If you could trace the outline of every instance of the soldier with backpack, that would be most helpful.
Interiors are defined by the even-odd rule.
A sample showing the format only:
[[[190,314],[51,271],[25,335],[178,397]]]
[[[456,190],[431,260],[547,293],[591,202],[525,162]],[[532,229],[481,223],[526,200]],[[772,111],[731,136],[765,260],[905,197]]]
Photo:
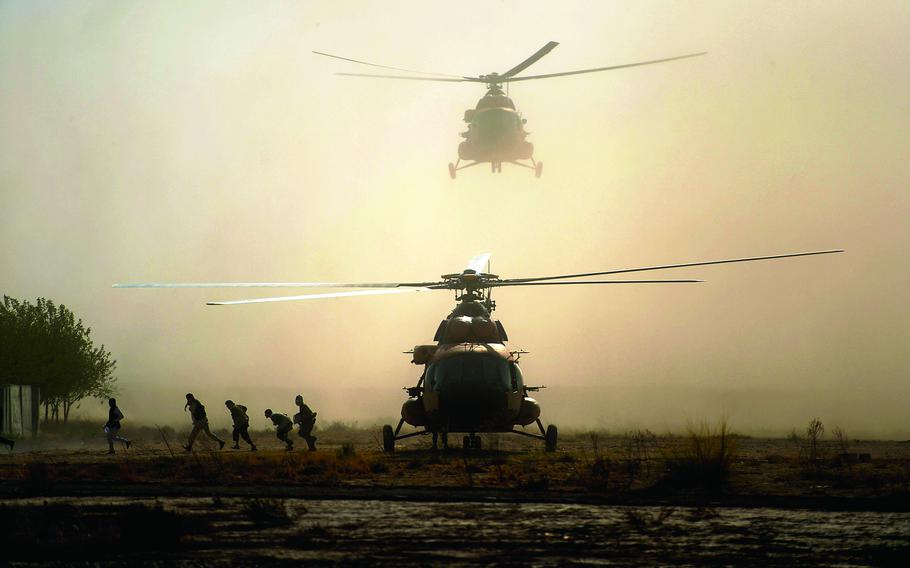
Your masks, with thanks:
[[[247,414],[247,408],[243,405],[236,404],[231,400],[226,400],[225,405],[231,413],[233,424],[232,436],[234,443],[231,449],[240,449],[239,440],[241,438],[250,445],[252,451],[257,451],[257,448],[251,439],[249,433],[249,418]]]
[[[293,441],[288,437],[288,433],[292,430],[293,426],[292,422],[286,415],[279,413],[275,413],[270,409],[266,409],[264,414],[266,418],[269,418],[276,427],[276,436],[286,444],[286,451],[291,451],[293,448]]]
[[[184,410],[189,409],[192,419],[193,427],[188,440],[188,444],[183,448],[188,452],[192,450],[193,443],[200,432],[204,432],[209,437],[219,443],[219,449],[223,449],[225,442],[219,438],[210,431],[207,417],[204,405],[194,397],[193,393],[187,393],[186,398],[187,402]]]
[[[302,395],[298,395],[295,399],[295,403],[298,407],[299,411],[293,418],[294,423],[299,425],[298,435],[302,438],[306,440],[308,447],[310,451],[315,451],[316,447],[315,443],[317,438],[312,435],[312,430],[315,424],[317,413],[314,412],[304,403]]]

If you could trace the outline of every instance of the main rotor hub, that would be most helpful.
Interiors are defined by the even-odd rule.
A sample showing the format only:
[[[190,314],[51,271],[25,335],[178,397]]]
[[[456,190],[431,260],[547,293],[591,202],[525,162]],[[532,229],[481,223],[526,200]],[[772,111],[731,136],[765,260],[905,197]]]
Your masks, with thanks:
[[[497,71],[489,74],[480,76],[480,79],[484,81],[487,85],[488,92],[491,94],[504,94],[502,87],[503,83],[502,78]]]
[[[472,269],[466,269],[462,273],[442,275],[447,288],[456,291],[456,301],[463,303],[475,303],[482,302],[487,310],[491,311],[496,308],[490,297],[491,284],[500,278],[495,274],[477,272]]]

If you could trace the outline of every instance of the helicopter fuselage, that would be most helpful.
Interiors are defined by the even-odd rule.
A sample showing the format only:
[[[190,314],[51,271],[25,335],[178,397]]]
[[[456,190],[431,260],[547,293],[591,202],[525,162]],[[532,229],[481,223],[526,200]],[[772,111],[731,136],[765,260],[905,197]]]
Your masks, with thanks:
[[[525,121],[517,110],[514,103],[502,90],[499,85],[490,82],[487,94],[479,100],[475,108],[466,110],[463,118],[469,128],[460,135],[466,139],[458,147],[458,163],[449,163],[449,175],[454,179],[458,170],[484,163],[490,163],[493,172],[501,172],[502,163],[506,162],[534,170],[536,176],[540,177],[542,170],[542,163],[535,160],[533,156],[534,150],[533,144],[526,140],[529,133],[524,129]],[[521,161],[531,161],[529,165]],[[469,162],[462,166],[462,161]]]
[[[412,363],[426,366],[418,385],[409,390],[411,398],[402,405],[402,419],[409,424],[435,432],[510,432],[516,425],[525,426],[536,421],[540,414],[540,406],[528,393],[516,356],[504,344],[508,337],[500,321],[492,319],[487,306],[479,301],[465,300],[439,325],[435,337],[437,343],[414,347]]]
[[[458,154],[460,160],[497,163],[532,159],[534,145],[526,140],[528,134],[524,128],[524,123],[512,100],[503,94],[492,92],[478,101],[476,108],[467,110],[464,117],[469,129],[461,134],[466,140],[459,145]]]
[[[469,343],[439,344],[425,370],[422,390],[402,405],[402,417],[407,423],[433,431],[456,432],[511,432],[516,425],[525,426],[535,422],[540,414],[540,406],[534,399],[528,396],[520,368],[503,343]]]

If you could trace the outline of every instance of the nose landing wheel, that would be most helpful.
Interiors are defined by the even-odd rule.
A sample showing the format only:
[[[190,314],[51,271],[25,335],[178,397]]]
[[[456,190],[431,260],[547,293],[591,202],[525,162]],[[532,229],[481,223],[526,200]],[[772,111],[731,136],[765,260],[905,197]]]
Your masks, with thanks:
[[[545,452],[555,452],[557,445],[557,427],[551,424],[547,427],[545,435]]]

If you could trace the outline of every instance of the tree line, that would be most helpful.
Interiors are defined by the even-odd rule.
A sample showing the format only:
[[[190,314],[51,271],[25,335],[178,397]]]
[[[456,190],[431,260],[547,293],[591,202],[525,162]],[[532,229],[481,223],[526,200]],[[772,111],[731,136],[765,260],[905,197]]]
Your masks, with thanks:
[[[115,361],[103,345],[96,347],[91,340],[91,330],[64,305],[56,305],[48,299],[40,298],[33,304],[4,295],[0,311],[0,384],[35,384],[40,386],[41,403],[44,407],[44,419],[67,422],[71,409],[85,398],[109,398],[115,391]]]

